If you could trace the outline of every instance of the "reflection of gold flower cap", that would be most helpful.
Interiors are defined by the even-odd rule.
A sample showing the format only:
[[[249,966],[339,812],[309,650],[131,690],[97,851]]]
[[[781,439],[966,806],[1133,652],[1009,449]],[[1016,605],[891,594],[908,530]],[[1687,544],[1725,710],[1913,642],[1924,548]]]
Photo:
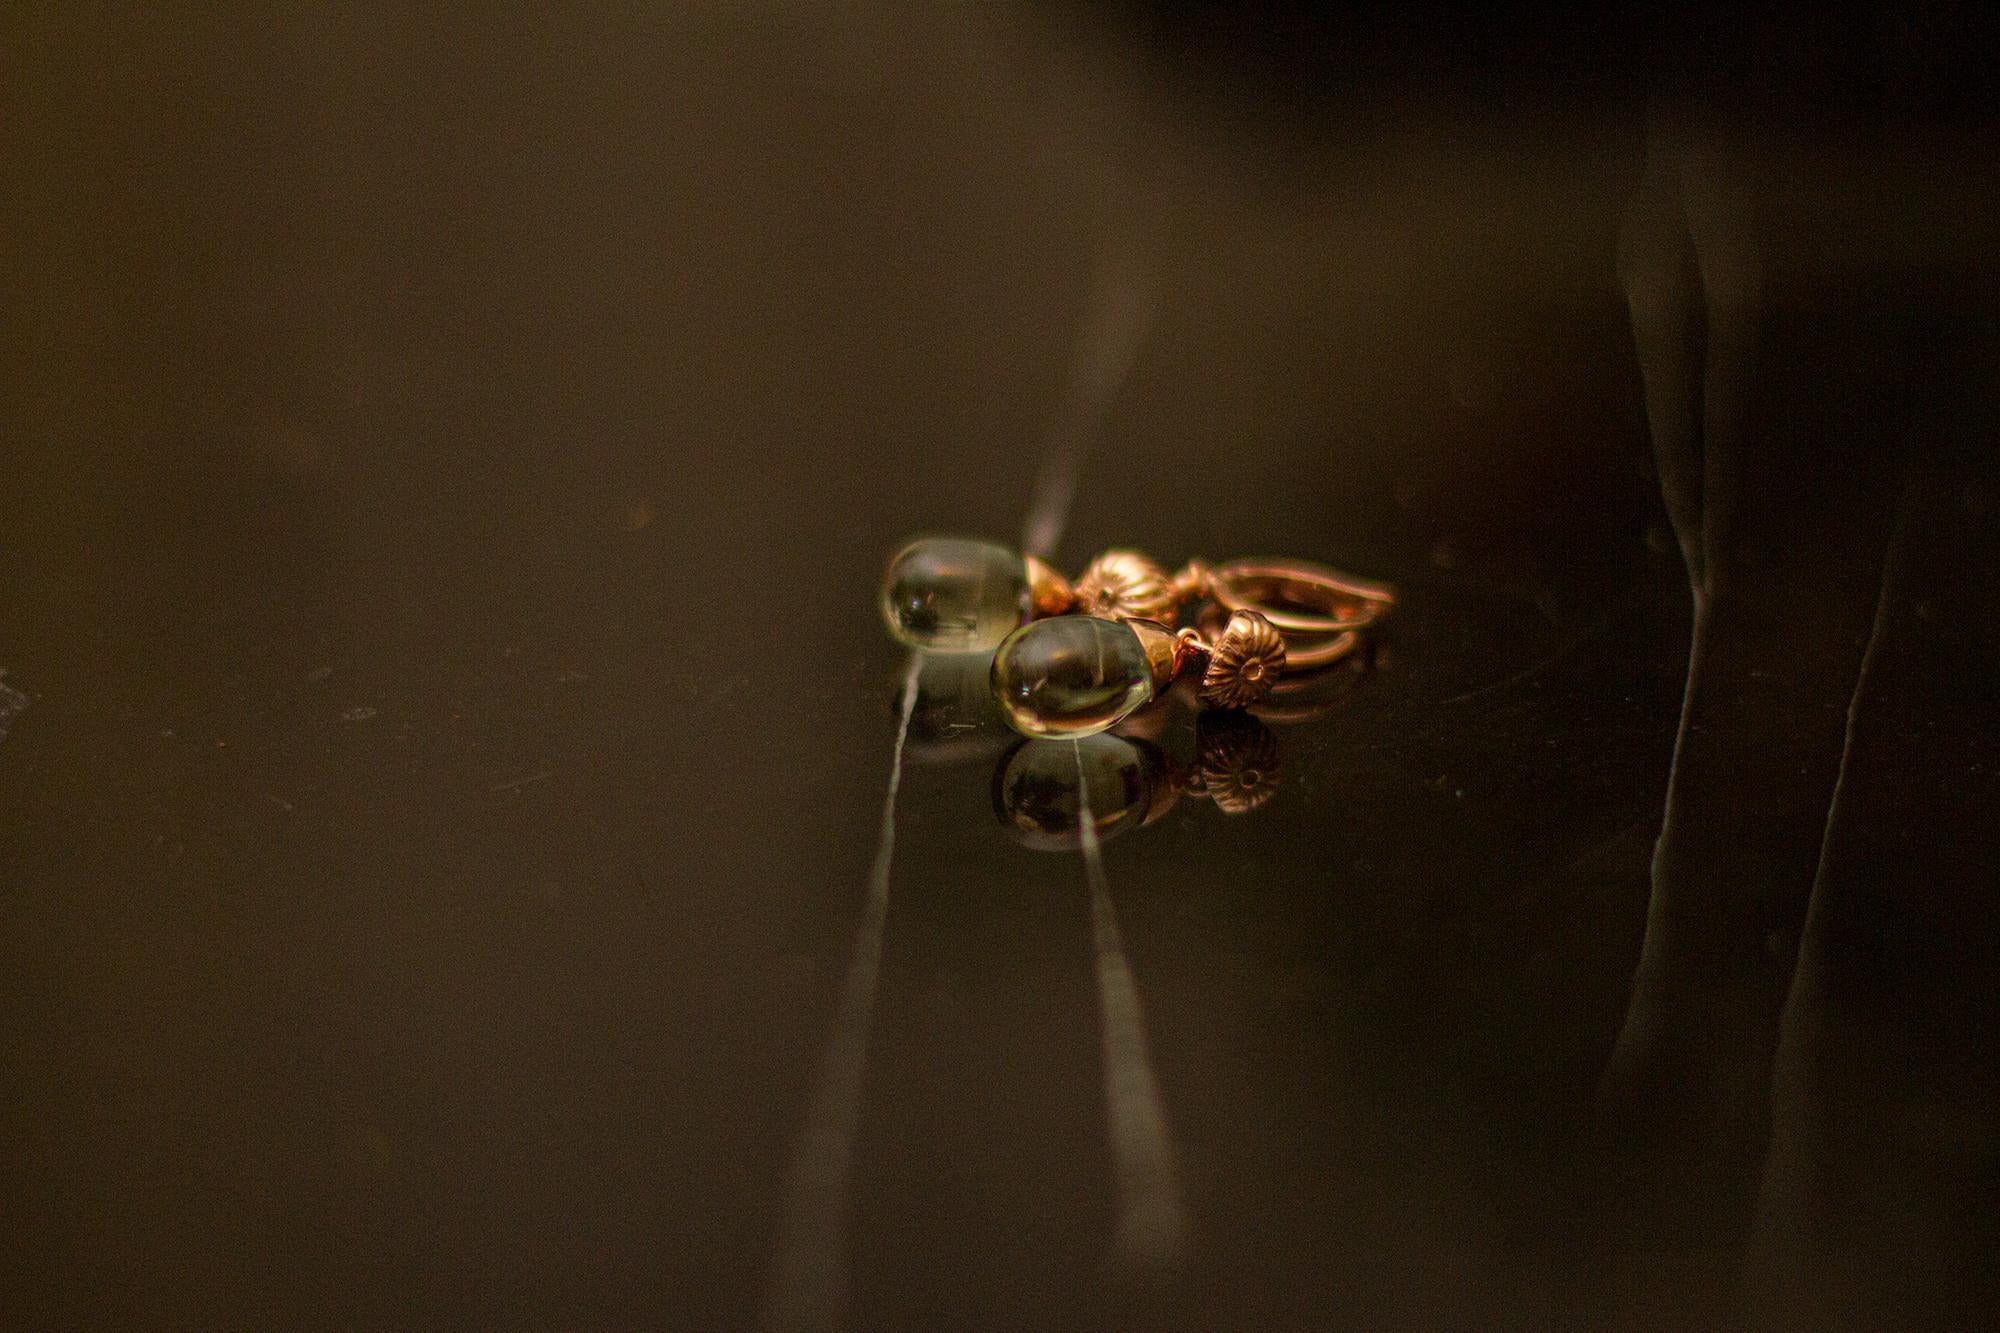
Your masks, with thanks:
[[[1266,804],[1279,786],[1281,767],[1279,743],[1271,730],[1252,716],[1239,713],[1205,717],[1197,733],[1197,785],[1225,814],[1241,814]]]
[[[1284,669],[1286,653],[1284,639],[1265,617],[1257,612],[1240,610],[1232,613],[1213,647],[1202,679],[1201,698],[1210,707],[1229,709],[1246,707],[1267,695]]]
[[[1077,609],[1093,616],[1111,619],[1134,618],[1152,620],[1173,625],[1181,599],[1171,576],[1155,561],[1137,551],[1110,550],[1095,559],[1074,586]]]

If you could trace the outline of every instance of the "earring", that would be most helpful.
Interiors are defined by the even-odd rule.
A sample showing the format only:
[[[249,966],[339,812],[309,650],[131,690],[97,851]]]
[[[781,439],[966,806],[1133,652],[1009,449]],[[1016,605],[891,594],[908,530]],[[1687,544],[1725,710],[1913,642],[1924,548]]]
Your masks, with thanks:
[[[891,635],[912,648],[941,653],[989,651],[1031,620],[1074,614],[1113,620],[1138,619],[1174,627],[1185,603],[1209,598],[1225,612],[1254,610],[1291,639],[1298,666],[1330,661],[1353,647],[1352,639],[1331,654],[1324,651],[1335,637],[1371,626],[1394,605],[1390,587],[1301,560],[1236,560],[1215,568],[1196,558],[1172,574],[1154,559],[1130,549],[1114,549],[1097,556],[1073,584],[1044,562],[992,542],[961,538],[925,538],[908,543],[890,560],[881,591],[880,608]]]
[[[1205,709],[1243,709],[1267,697],[1285,672],[1316,669],[1350,654],[1359,644],[1362,630],[1378,621],[1394,602],[1390,589],[1300,561],[1239,561],[1204,574],[1202,589],[1215,602],[1199,619],[1201,627],[1176,630],[1156,620],[1131,617],[1115,620],[1069,615],[1028,623],[1007,636],[994,656],[991,672],[993,693],[1008,724],[1025,735],[1042,738],[1076,738],[1107,730],[1156,697],[1190,665],[1200,666],[1198,698]]]

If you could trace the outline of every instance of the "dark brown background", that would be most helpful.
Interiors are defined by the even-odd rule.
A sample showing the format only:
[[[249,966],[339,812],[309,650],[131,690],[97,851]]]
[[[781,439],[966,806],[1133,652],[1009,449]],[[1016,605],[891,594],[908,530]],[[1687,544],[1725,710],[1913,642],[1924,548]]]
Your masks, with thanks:
[[[1374,676],[1338,715],[1284,731],[1286,787],[1240,820],[1192,803],[1105,848],[1194,1228],[1183,1268],[1136,1283],[1106,1275],[1113,1205],[1082,862],[1010,843],[991,813],[992,746],[954,762],[912,742],[852,1193],[853,1327],[1968,1324],[1992,1315],[1995,1161],[1992,675],[1995,140],[1975,89],[1992,33],[1948,7],[1826,25],[1477,25],[1446,11],[1387,27],[1278,8],[696,3],[581,8],[21,4],[0,17],[0,670],[25,701],[0,744],[0,1322],[10,1327],[732,1327],[752,1322],[772,1262],[783,1184],[874,856],[902,664],[871,606],[882,559],[912,530],[1016,537],[1046,454],[1089,445],[1057,563],[1128,543],[1169,558],[1287,552],[1394,579],[1406,595]],[[1751,570],[1722,597],[1673,795],[1683,835],[1650,879],[1689,657],[1689,588],[1652,460],[1660,432],[1721,402],[1741,411],[1705,445]],[[1733,388],[1667,373],[1634,323],[1638,270],[1693,290],[1702,258],[1755,260],[1687,336]],[[1659,965],[1633,989],[1650,903]],[[1853,703],[1871,635],[1875,693]]]

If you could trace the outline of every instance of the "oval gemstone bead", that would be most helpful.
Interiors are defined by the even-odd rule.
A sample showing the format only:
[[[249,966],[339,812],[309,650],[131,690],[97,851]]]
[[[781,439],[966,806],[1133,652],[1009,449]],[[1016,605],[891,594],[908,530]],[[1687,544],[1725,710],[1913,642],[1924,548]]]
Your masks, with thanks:
[[[1137,634],[1125,623],[1073,615],[1031,622],[1010,635],[995,655],[991,673],[994,695],[1010,725],[1027,736],[1043,738],[1073,738],[1091,735],[1114,725],[1153,697],[1153,685],[1147,656]]]
[[[1086,813],[1099,839],[1106,840],[1144,822],[1167,767],[1158,749],[1144,742],[1106,733],[1071,742],[1030,740],[1019,743],[1002,762],[995,775],[993,794],[996,815],[1013,840],[1037,850],[1069,851],[1081,845],[1081,820]]]
[[[933,652],[990,651],[1025,620],[1029,607],[1029,584],[1022,556],[998,544],[968,539],[932,538],[911,543],[892,559],[883,585],[882,610],[891,634],[909,646]]]

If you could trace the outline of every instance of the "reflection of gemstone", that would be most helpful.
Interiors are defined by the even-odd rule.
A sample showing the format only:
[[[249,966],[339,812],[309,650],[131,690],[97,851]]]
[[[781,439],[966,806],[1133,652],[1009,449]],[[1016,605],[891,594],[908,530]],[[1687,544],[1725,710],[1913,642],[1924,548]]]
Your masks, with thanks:
[[[994,657],[991,677],[995,696],[1011,726],[1029,736],[1074,738],[1106,730],[1153,697],[1150,662],[1137,634],[1126,624],[1083,616],[1064,616],[1030,623],[1009,636]]]
[[[1003,723],[990,686],[990,659],[983,655],[922,653],[912,701],[899,691],[889,711],[899,718],[905,705],[910,707],[905,758],[913,762],[950,761],[978,754],[996,755],[1017,738]]]
[[[1152,745],[1107,733],[1072,742],[1024,741],[1009,754],[995,774],[993,794],[997,816],[1013,838],[1027,846],[1043,850],[1072,850],[1080,845],[1080,820],[1085,810],[1099,839],[1107,839],[1145,821],[1165,762]]]
[[[1021,623],[1027,614],[1028,582],[1023,560],[1014,552],[994,543],[952,538],[932,538],[910,544],[891,561],[882,589],[883,615],[894,637],[913,647],[938,652],[986,651],[992,648]]]

